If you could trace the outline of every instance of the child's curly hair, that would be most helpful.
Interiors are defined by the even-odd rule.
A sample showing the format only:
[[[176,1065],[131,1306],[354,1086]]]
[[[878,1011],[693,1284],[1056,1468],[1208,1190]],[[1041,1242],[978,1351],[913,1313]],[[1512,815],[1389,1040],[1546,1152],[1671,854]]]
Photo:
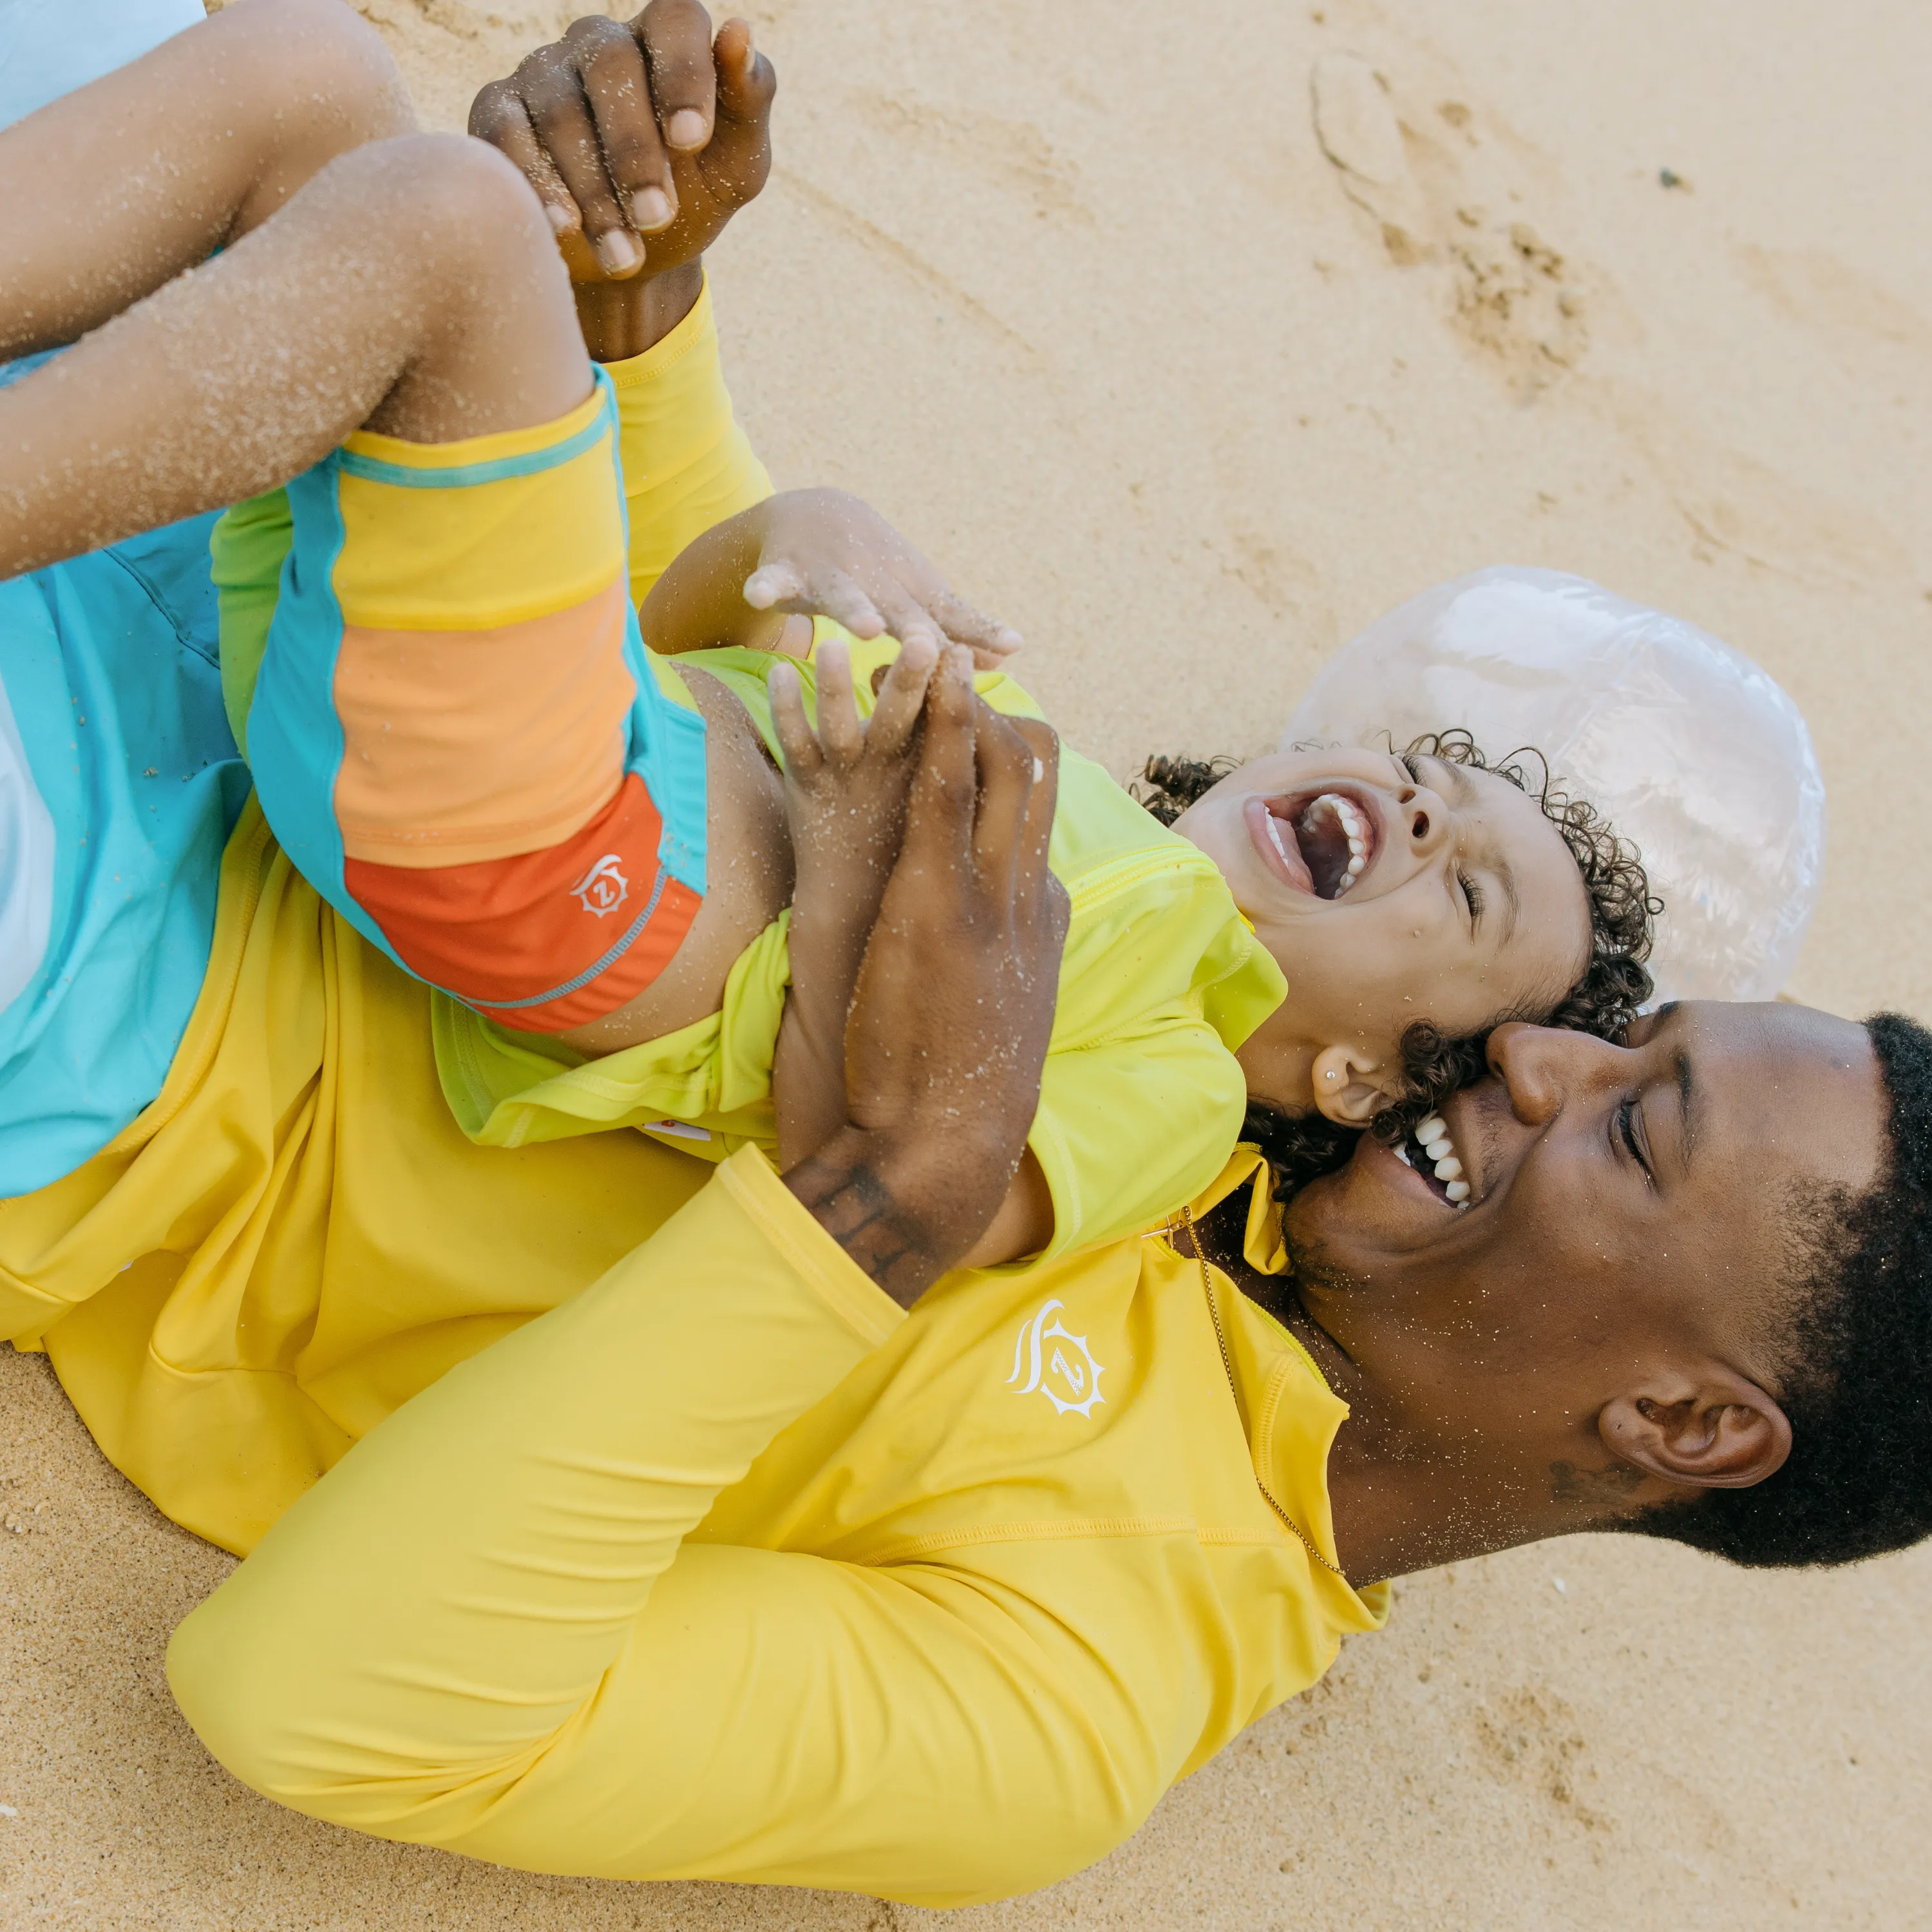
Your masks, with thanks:
[[[1591,956],[1583,973],[1550,1012],[1497,1016],[1528,1018],[1612,1040],[1619,1036],[1653,990],[1646,965],[1663,902],[1654,896],[1635,846],[1621,838],[1592,804],[1552,790],[1546,759],[1526,747],[1492,764],[1466,730],[1460,728],[1418,737],[1405,752],[1497,775],[1536,799],[1576,861],[1588,897],[1592,933]],[[1406,1090],[1403,1100],[1376,1114],[1368,1130],[1391,1145],[1450,1094],[1483,1077],[1488,1032],[1450,1037],[1425,1020],[1406,1029],[1399,1045]],[[1244,1134],[1260,1147],[1275,1172],[1277,1197],[1285,1200],[1310,1181],[1346,1164],[1358,1134],[1314,1112],[1299,1117],[1258,1102],[1250,1106]],[[1154,756],[1130,792],[1161,823],[1169,825],[1242,761],[1227,755],[1205,760]],[[1534,784],[1521,759],[1534,758],[1542,767],[1541,782]]]

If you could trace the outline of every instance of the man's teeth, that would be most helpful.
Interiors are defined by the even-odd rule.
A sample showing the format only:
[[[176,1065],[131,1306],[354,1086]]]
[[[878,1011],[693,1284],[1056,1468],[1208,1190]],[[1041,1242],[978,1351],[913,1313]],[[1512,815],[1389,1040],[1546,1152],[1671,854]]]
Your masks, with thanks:
[[[1340,794],[1326,794],[1319,795],[1308,808],[1310,814],[1326,806],[1334,814],[1346,838],[1352,856],[1334,895],[1339,898],[1362,873],[1366,866],[1368,847],[1365,826],[1360,814],[1349,800]]]
[[[1439,1114],[1432,1114],[1416,1125],[1412,1133],[1431,1164],[1436,1177],[1445,1184],[1446,1197],[1460,1208],[1467,1206],[1472,1191],[1469,1184],[1462,1178],[1463,1171],[1444,1121]],[[1403,1148],[1402,1155],[1412,1167],[1414,1164]]]

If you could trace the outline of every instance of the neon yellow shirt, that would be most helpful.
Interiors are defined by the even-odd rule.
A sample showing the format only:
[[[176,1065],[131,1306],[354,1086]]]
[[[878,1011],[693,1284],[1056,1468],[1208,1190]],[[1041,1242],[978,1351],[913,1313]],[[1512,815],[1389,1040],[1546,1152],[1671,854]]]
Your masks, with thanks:
[[[1238,1138],[1246,1105],[1245,1080],[1232,1052],[1287,996],[1281,971],[1241,920],[1216,869],[1197,849],[1162,827],[1096,764],[1064,748],[1049,860],[1072,902],[1056,1015],[1030,1146],[1048,1184],[1055,1214],[1048,1257],[1148,1226],[1208,1184]],[[676,1034],[588,1063],[552,1038],[505,1029],[440,994],[432,999],[437,1060],[448,1102],[465,1132],[482,1145],[511,1148],[624,1126],[654,1132],[715,1161],[748,1142],[775,1150],[770,1071],[789,979],[786,916],[780,919],[736,962],[718,1013]],[[769,482],[735,423],[722,375],[707,296],[688,320],[646,356],[615,367],[630,526],[632,593],[640,599],[682,545],[703,529],[770,494]],[[653,662],[666,692],[688,704],[679,667],[699,666],[733,688],[777,755],[765,685],[770,656],[733,649]],[[863,645],[822,620],[814,640],[835,634],[851,644],[860,707],[871,709],[871,670],[897,652],[890,638]],[[1038,717],[1035,704],[1010,677],[994,672],[975,682],[996,709]],[[802,667],[810,708],[813,666]]]

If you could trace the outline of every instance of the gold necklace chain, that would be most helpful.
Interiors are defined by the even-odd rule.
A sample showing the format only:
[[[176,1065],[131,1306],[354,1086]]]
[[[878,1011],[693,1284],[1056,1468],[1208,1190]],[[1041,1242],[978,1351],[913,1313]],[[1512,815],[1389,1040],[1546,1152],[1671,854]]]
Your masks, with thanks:
[[[1212,1288],[1211,1277],[1190,1208],[1184,1205],[1180,1216],[1200,1270],[1208,1310],[1232,1392],[1239,1407],[1238,1390],[1228,1346]],[[1336,1564],[1328,1559],[1272,1492],[1257,1471],[1255,1480],[1261,1493],[1280,1518],[1319,1564],[1346,1585],[1346,1574]]]

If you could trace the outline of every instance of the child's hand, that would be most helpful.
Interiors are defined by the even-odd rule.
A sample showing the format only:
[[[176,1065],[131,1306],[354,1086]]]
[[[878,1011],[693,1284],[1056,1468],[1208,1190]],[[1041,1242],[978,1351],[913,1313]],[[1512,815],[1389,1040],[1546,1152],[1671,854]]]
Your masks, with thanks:
[[[653,0],[628,25],[597,16],[575,21],[562,39],[526,56],[511,78],[489,83],[478,94],[470,114],[470,133],[499,148],[531,181],[556,232],[573,281],[592,283],[631,278],[648,263],[653,276],[698,260],[736,212],[761,190],[770,168],[769,121],[776,80],[770,62],[757,53],[747,22],[728,20],[712,44],[709,16],[697,0]]]
[[[787,493],[762,504],[763,532],[756,568],[743,584],[743,601],[756,610],[830,616],[862,640],[889,632],[908,648],[916,641],[933,654],[948,642],[964,646],[981,670],[998,668],[1022,646],[1019,633],[986,616],[953,592],[939,571],[892,526],[862,501],[842,490],[818,489]]]

